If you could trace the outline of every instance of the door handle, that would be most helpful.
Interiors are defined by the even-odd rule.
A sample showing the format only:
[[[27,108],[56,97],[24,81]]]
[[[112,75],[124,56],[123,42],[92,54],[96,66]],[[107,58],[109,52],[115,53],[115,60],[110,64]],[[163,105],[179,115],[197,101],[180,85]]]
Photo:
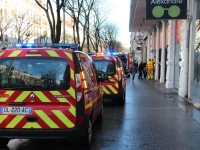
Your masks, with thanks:
[[[92,89],[91,91],[88,91],[84,94],[87,94],[92,92]]]
[[[26,121],[29,122],[38,122],[38,117],[26,117]]]

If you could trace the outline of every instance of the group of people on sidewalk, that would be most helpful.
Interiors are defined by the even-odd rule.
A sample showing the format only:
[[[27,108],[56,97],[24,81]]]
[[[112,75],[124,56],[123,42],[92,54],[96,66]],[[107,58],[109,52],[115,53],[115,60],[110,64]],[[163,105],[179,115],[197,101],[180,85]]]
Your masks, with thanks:
[[[139,65],[138,64],[136,60],[134,60],[131,66],[132,78],[132,82],[134,82],[135,75],[138,71],[139,72],[138,79],[142,79],[145,78],[145,80],[148,76],[148,79],[154,79],[154,64],[155,64],[154,60],[149,59],[149,61],[147,63],[142,61],[141,61]]]

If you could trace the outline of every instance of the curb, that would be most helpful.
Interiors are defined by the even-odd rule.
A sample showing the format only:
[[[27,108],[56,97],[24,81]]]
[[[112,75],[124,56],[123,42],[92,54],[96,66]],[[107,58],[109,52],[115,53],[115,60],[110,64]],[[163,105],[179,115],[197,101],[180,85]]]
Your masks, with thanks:
[[[184,99],[188,102],[192,104],[192,105],[198,109],[200,109],[200,104],[197,102],[196,101],[185,98]]]

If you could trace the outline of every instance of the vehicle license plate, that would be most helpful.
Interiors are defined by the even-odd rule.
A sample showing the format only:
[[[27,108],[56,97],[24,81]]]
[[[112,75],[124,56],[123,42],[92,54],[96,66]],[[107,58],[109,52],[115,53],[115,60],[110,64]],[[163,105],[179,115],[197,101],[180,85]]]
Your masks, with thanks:
[[[32,108],[28,107],[0,107],[0,114],[32,114]]]

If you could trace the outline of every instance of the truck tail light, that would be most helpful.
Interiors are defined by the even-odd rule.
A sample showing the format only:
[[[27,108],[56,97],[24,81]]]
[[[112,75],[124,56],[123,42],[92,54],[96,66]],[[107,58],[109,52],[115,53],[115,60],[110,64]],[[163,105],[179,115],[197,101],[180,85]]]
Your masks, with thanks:
[[[75,74],[76,82],[76,91],[77,89],[76,97],[78,103],[81,99],[83,95],[83,90],[86,89],[87,89],[88,85],[86,80],[85,75],[83,71],[82,70],[79,74]]]
[[[122,78],[122,72],[121,68],[118,68],[118,76],[119,76],[118,80],[120,81]]]

